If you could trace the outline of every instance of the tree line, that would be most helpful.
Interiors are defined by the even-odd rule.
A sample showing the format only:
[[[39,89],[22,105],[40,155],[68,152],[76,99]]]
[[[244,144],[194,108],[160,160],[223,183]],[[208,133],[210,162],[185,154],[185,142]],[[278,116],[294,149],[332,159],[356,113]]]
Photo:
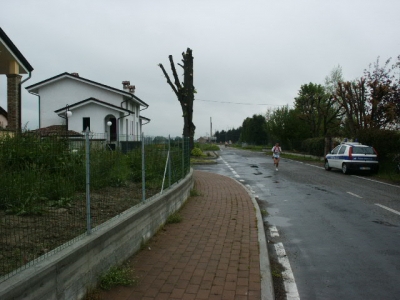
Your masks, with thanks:
[[[384,154],[400,149],[399,135],[400,121],[400,55],[396,60],[392,65],[390,58],[381,66],[379,58],[364,71],[361,77],[350,81],[344,80],[341,66],[335,67],[325,79],[323,84],[310,82],[301,86],[292,106],[284,106],[274,109],[270,109],[263,115],[254,115],[245,119],[240,128],[230,130],[235,131],[237,139],[231,138],[232,140],[257,145],[273,144],[278,141],[287,149],[312,152],[312,148],[318,148],[319,155],[323,151],[326,138],[341,137],[360,141],[366,144],[372,144],[379,149],[379,144],[385,143],[385,148],[381,147]],[[217,141],[225,142],[228,132],[216,132]]]

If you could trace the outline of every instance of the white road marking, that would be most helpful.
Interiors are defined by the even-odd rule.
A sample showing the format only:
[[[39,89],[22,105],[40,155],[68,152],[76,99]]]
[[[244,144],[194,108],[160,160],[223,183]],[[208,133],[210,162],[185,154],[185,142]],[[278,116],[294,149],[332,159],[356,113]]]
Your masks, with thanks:
[[[400,212],[385,206],[377,203],[374,205],[376,205],[382,208],[394,213],[398,215],[400,215]]]
[[[360,198],[364,198],[356,194],[350,192],[346,192],[349,194],[355,197]]]
[[[300,300],[300,297],[297,288],[292,270],[288,259],[284,248],[282,243],[278,243],[274,244],[278,258],[278,260],[282,265],[285,269],[282,273],[282,277],[283,277],[286,294],[288,300]]]
[[[397,188],[400,188],[400,186],[399,185],[395,185],[388,183],[372,179],[367,178],[365,177],[354,175],[350,175],[350,176],[365,180],[369,181],[386,185]],[[322,167],[306,163],[304,164],[306,165],[317,168],[322,169],[324,169],[324,167]],[[290,161],[294,161],[296,162],[298,161],[292,160]],[[289,158],[288,160],[290,160]],[[300,163],[302,163],[301,161]]]
[[[221,157],[220,157],[221,159],[224,163],[231,171],[233,173],[234,177],[239,178],[240,178],[240,174],[239,176],[236,171],[228,164],[230,163],[228,163]]]
[[[395,185],[387,183],[380,181],[375,180],[363,177],[355,175],[351,175],[351,176],[359,178],[365,180],[373,182],[382,184],[387,185],[393,187],[400,188],[400,186],[399,185]]]
[[[276,226],[270,226],[269,228],[271,237],[279,237],[279,234],[277,229]]]

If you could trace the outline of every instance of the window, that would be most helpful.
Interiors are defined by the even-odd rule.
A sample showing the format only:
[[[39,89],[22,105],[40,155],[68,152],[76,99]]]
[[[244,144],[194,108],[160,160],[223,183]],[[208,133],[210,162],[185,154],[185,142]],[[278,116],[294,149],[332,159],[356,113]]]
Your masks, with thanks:
[[[90,117],[83,117],[83,131],[86,131],[86,129],[88,126],[90,131]]]
[[[361,147],[353,146],[353,154],[375,154],[375,153],[372,147]]]
[[[337,154],[339,149],[341,146],[342,145],[339,145],[333,149],[331,153],[333,154]]]
[[[342,146],[339,151],[338,154],[344,154],[345,150],[346,150],[346,146]]]

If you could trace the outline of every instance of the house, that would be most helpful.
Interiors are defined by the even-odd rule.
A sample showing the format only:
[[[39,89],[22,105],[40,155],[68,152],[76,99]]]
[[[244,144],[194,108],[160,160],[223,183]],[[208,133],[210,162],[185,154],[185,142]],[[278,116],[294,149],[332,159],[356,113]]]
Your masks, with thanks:
[[[21,131],[21,85],[26,81],[31,78],[31,73],[33,68],[11,40],[0,27],[0,74],[6,75],[7,79],[7,111],[6,115],[7,121],[7,129],[14,131]],[[23,75],[27,74],[29,76],[21,81]],[[4,108],[1,114],[4,118]]]
[[[199,143],[203,143],[201,144],[206,143],[208,142],[208,138],[206,137],[201,137],[197,139],[198,144]]]
[[[0,106],[0,129],[2,128],[6,128],[8,124],[8,119],[7,115],[8,115],[6,111]]]
[[[122,89],[114,88],[82,77],[77,73],[69,73],[65,72],[27,87],[28,92],[38,96],[39,106],[39,129],[57,125],[63,125],[65,129],[66,134],[72,131],[82,133],[88,128],[95,138],[106,139],[113,143],[120,141],[134,141],[139,140],[142,130],[142,126],[151,120],[140,115],[141,110],[148,108],[148,105],[134,94],[136,88],[130,85],[129,81],[122,81]]]

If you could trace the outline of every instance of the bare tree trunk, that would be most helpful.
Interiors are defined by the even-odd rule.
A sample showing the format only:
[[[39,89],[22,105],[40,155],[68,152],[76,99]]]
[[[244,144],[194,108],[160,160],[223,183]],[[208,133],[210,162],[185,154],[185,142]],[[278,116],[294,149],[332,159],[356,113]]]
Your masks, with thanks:
[[[195,126],[193,123],[193,106],[195,89],[193,83],[193,60],[192,51],[189,47],[186,52],[182,53],[183,59],[182,58],[183,65],[179,64],[184,70],[184,79],[183,86],[180,82],[176,70],[172,55],[169,55],[169,59],[174,79],[175,86],[171,81],[169,76],[165,70],[162,64],[159,64],[160,68],[162,69],[163,73],[167,80],[167,82],[171,87],[176,95],[181,106],[184,120],[183,135],[190,138],[190,149],[193,149],[194,145],[194,140]]]

